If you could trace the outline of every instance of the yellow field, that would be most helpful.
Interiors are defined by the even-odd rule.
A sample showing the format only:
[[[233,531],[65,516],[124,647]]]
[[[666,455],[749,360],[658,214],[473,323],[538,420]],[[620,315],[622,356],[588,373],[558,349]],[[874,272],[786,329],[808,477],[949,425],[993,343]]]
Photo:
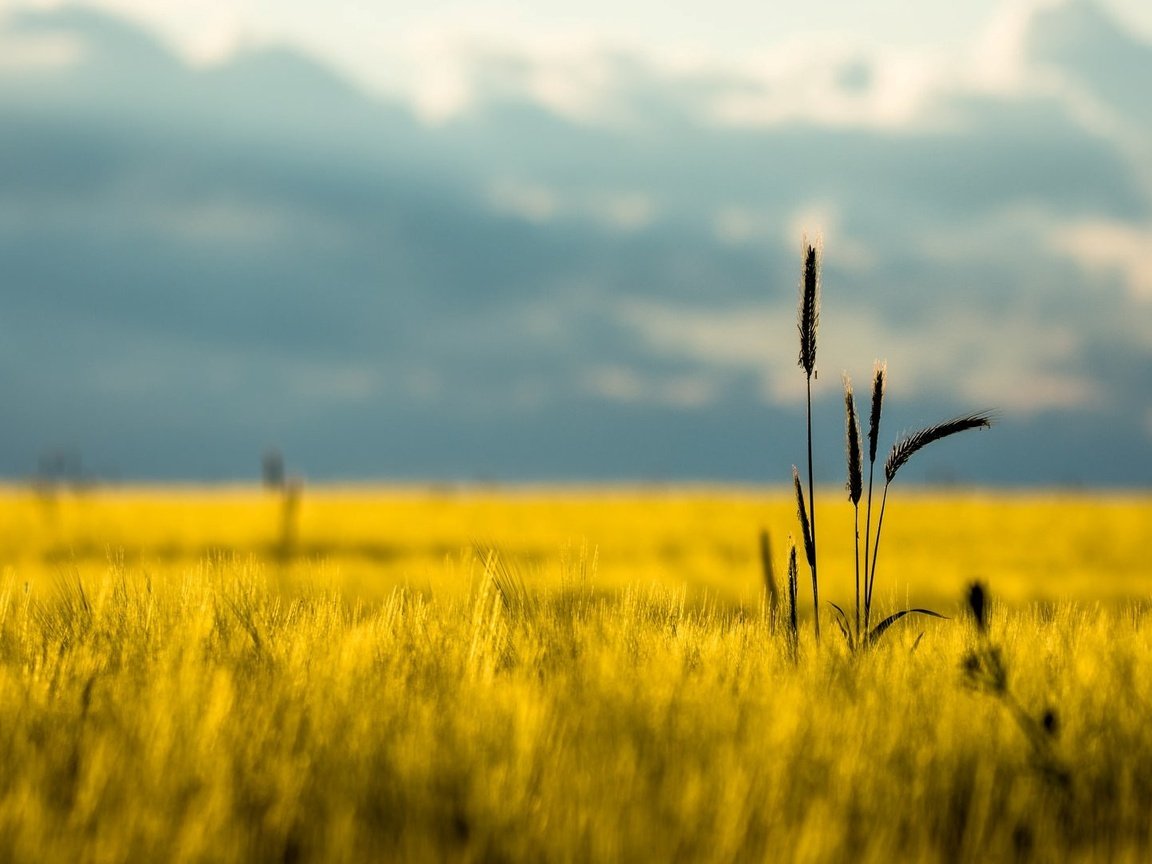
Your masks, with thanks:
[[[290,565],[275,572],[338,588],[344,593],[378,601],[399,584],[435,596],[468,591],[474,545],[495,544],[511,559],[523,563],[527,580],[544,585],[556,582],[564,563],[587,551],[596,555],[595,587],[607,590],[656,584],[686,590],[689,596],[757,606],[763,585],[757,536],[762,527],[770,532],[778,578],[782,580],[789,535],[797,532],[792,491],[760,492],[717,489],[456,491],[413,489],[304,489],[289,522]],[[896,489],[889,503],[878,573],[879,592],[916,603],[957,603],[966,584],[976,577],[990,582],[999,597],[1016,601],[1068,599],[1098,601],[1152,596],[1152,571],[1146,539],[1152,528],[1152,496],[1095,494],[931,493]],[[0,490],[0,564],[18,568],[20,580],[38,581],[66,571],[101,574],[116,560],[148,573],[181,572],[213,555],[274,557],[285,539],[284,499],[278,493],[247,489],[192,489],[122,490],[38,494],[28,489]],[[852,509],[839,489],[817,490],[822,585],[828,598],[847,604],[853,594]]]
[[[783,624],[766,615],[757,534],[768,528],[779,580],[795,523],[791,495],[727,490],[305,490],[293,505],[276,493],[247,490],[95,490],[79,493],[0,491],[0,861],[827,861],[1150,860],[1152,856],[1152,570],[1147,545],[1152,509],[1149,496],[892,493],[876,582],[881,613],[907,604],[931,606],[955,619],[900,622],[875,649],[853,656],[828,621],[820,646],[811,638],[811,593],[801,573],[801,640],[793,649]],[[837,489],[817,494],[822,597],[850,606],[853,592],[851,509]],[[982,636],[962,614],[965,587],[979,577],[995,598],[990,635]],[[509,575],[498,585],[472,550],[475,543],[496,547]],[[1006,679],[988,673],[1002,661]]]

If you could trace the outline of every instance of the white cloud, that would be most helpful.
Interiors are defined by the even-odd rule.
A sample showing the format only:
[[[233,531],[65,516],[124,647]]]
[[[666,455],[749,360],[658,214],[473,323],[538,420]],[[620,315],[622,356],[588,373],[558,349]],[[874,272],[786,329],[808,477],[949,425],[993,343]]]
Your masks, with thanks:
[[[833,127],[895,128],[914,123],[924,102],[947,80],[948,61],[938,54],[918,49],[880,51],[844,41],[823,45],[806,40],[776,46],[760,58],[736,65],[717,62],[712,74],[723,74],[728,86],[718,89],[709,102],[706,119],[717,126],[759,127],[793,121],[805,121]],[[861,74],[860,84],[849,86],[845,76]]]
[[[543,224],[562,217],[588,219],[619,231],[639,230],[650,224],[658,212],[652,196],[638,190],[619,190],[591,189],[566,194],[542,183],[504,178],[493,182],[488,189],[488,203],[494,210],[537,224]]]
[[[1064,0],[1009,0],[999,7],[986,26],[982,34],[969,49],[964,68],[964,77],[967,83],[985,91],[1003,93],[1016,92],[1036,84],[1035,72],[1027,63],[1023,48],[1035,15],[1045,10],[1061,4]]]
[[[736,3],[727,22],[695,23],[662,9],[659,21],[637,10],[607,8],[557,16],[495,2],[475,5],[400,2],[385,19],[351,0],[335,0],[321,11],[302,1],[271,4],[230,0],[99,0],[96,5],[127,15],[162,33],[186,60],[199,65],[219,63],[247,45],[286,42],[325,59],[371,90],[400,93],[433,125],[459,116],[491,90],[513,91],[574,122],[625,125],[646,108],[653,81],[663,84],[662,99],[674,100],[701,125],[763,126],[798,120],[840,127],[907,128],[926,121],[921,109],[937,95],[959,84],[1000,92],[1020,88],[1028,77],[1021,63],[1021,42],[1032,15],[1051,0],[1013,0],[1000,6],[964,4],[966,11],[929,9],[911,19],[893,4],[873,12],[839,9],[839,19],[875,21],[864,29],[848,23],[837,33],[811,26],[812,17]],[[860,86],[846,86],[845,70],[861,71]],[[910,28],[904,38],[893,38],[893,24]],[[996,9],[982,39],[979,21]],[[660,38],[661,27],[675,28],[678,38]],[[50,4],[18,0],[21,7]],[[771,34],[766,38],[750,38],[749,32]],[[931,20],[951,22],[933,28]]]
[[[638,371],[618,366],[608,366],[590,370],[584,376],[584,387],[591,393],[613,401],[628,402],[640,401],[645,397],[646,389],[642,377]]]
[[[245,21],[254,22],[257,17],[249,4],[232,0],[164,0],[163,4],[148,0],[97,0],[89,4],[145,24],[150,29],[163,34],[167,44],[189,62],[196,65],[210,65],[221,61],[232,55],[247,35]],[[72,4],[71,0],[16,0],[13,7],[40,10],[65,8]],[[0,44],[0,58],[4,57],[4,46]],[[0,24],[4,15],[0,11]]]
[[[52,33],[32,34],[20,34],[0,29],[0,75],[21,70],[69,67],[81,59],[83,52],[83,43],[71,34]]]
[[[703,408],[716,401],[719,394],[719,387],[714,377],[701,373],[664,375],[618,365],[608,365],[591,369],[585,372],[582,379],[582,389],[592,394],[614,402],[661,405],[685,409]]]
[[[603,222],[620,230],[636,230],[644,227],[650,223],[654,217],[656,209],[651,196],[637,190],[594,194],[589,203],[589,210]]]
[[[889,360],[890,388],[895,394],[952,398],[977,408],[1002,407],[1020,416],[1055,408],[1087,408],[1105,400],[1100,385],[1073,369],[1081,342],[1071,329],[1036,321],[1021,313],[991,321],[981,313],[952,311],[914,329],[898,329],[878,319],[872,310],[842,306],[821,318],[817,364],[823,389],[845,369],[862,378],[869,374],[874,357],[884,356]],[[796,364],[795,310],[763,304],[721,311],[680,308],[651,304],[629,304],[620,310],[620,319],[633,328],[656,355],[697,361],[702,367],[744,371],[760,377],[765,401],[802,402],[805,392],[804,376]]]
[[[721,242],[734,246],[765,240],[774,233],[772,229],[774,222],[770,215],[753,208],[737,204],[730,204],[718,208],[711,217],[714,236]]]
[[[677,308],[655,303],[626,303],[617,310],[617,319],[634,330],[653,353],[659,356],[696,361],[704,367],[731,371],[750,372],[762,379],[766,398],[773,400],[797,401],[803,398],[803,384],[780,371],[795,364],[795,352],[790,339],[786,347],[781,340],[772,338],[772,334],[790,334],[796,330],[792,311],[761,304],[723,311]]]
[[[423,119],[437,125],[463,113],[479,100],[495,98],[518,98],[538,104],[571,121],[586,123],[603,122],[619,83],[613,71],[614,53],[608,45],[576,37],[515,35],[515,29],[498,33],[457,21],[420,26],[392,46],[397,55],[397,74],[389,84],[412,100]]]
[[[1088,221],[1055,230],[1052,237],[1051,247],[1054,252],[1069,257],[1082,267],[1091,271],[1118,275],[1123,281],[1129,295],[1133,300],[1143,303],[1152,303],[1152,225],[1137,225],[1108,221]]]
[[[489,203],[496,211],[512,215],[533,223],[544,223],[554,218],[560,208],[559,194],[543,184],[508,180],[498,180],[491,185],[488,195]]]

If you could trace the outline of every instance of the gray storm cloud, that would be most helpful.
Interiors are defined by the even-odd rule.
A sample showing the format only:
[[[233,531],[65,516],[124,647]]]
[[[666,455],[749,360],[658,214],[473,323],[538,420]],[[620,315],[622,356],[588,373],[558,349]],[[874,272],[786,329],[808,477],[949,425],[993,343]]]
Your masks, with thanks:
[[[428,125],[407,103],[369,96],[290,48],[241,52],[219,67],[190,68],[132,23],[76,8],[11,15],[2,25],[10,61],[0,69],[0,471],[15,477],[31,471],[39,452],[62,445],[83,451],[94,469],[127,477],[237,477],[252,473],[262,447],[275,442],[314,477],[447,476],[777,479],[797,441],[793,320],[801,229],[820,230],[826,239],[824,381],[837,382],[842,367],[864,376],[877,355],[889,358],[894,392],[910,424],[967,408],[999,407],[1005,423],[939,471],[985,483],[1152,483],[1149,422],[1152,322],[1148,156],[1152,151],[1152,120],[1133,82],[1152,80],[1152,50],[1085,2],[1037,11],[1020,48],[1044,83],[1003,93],[943,88],[901,123],[831,123],[790,116],[728,124],[716,108],[764,84],[704,73],[685,81],[621,56],[604,63],[611,109],[578,118],[510,83],[530,75],[531,59],[478,55],[473,103],[445,121]],[[879,75],[859,59],[828,75],[847,99],[868,99]],[[831,382],[817,396],[828,413],[839,399]],[[838,420],[829,420],[828,448],[837,453]]]

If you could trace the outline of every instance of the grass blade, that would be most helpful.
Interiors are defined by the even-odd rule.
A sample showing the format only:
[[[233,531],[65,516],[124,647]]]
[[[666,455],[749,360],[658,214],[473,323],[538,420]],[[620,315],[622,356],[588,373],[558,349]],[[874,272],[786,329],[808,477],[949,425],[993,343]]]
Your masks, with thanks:
[[[803,491],[797,467],[793,466],[794,487],[797,501],[797,512],[801,527],[806,559],[810,567],[815,564],[815,547]]]
[[[835,620],[841,632],[850,651],[855,651],[856,647],[850,620],[844,610],[837,604],[833,602],[829,602],[829,604],[837,614]]]
[[[928,609],[918,608],[912,608],[899,611],[882,620],[867,636],[867,644],[870,646],[876,643],[891,626],[909,614],[919,614],[944,619],[948,617]]]

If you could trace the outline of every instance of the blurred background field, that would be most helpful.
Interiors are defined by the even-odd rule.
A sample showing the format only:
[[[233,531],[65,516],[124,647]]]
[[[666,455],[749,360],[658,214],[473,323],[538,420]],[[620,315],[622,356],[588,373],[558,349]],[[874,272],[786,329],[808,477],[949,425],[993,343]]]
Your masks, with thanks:
[[[495,546],[531,588],[554,589],[578,572],[587,572],[593,591],[614,592],[629,586],[661,586],[684,592],[688,602],[756,607],[764,588],[759,532],[767,529],[776,581],[783,583],[790,534],[798,532],[791,490],[720,487],[303,487],[296,493],[252,487],[143,487],[72,489],[9,486],[0,491],[0,564],[18,581],[40,584],[71,574],[93,579],[122,564],[155,577],[182,575],[211,559],[254,561],[282,589],[315,584],[370,603],[385,598],[398,584],[433,598],[466,594],[482,569],[474,549]],[[876,583],[880,602],[954,607],[970,580],[984,579],[1004,601],[1111,601],[1152,596],[1152,569],[1146,541],[1152,521],[1152,496],[1143,493],[934,491],[896,488],[890,497]],[[816,491],[823,596],[847,606],[853,594],[852,510],[837,488]]]

